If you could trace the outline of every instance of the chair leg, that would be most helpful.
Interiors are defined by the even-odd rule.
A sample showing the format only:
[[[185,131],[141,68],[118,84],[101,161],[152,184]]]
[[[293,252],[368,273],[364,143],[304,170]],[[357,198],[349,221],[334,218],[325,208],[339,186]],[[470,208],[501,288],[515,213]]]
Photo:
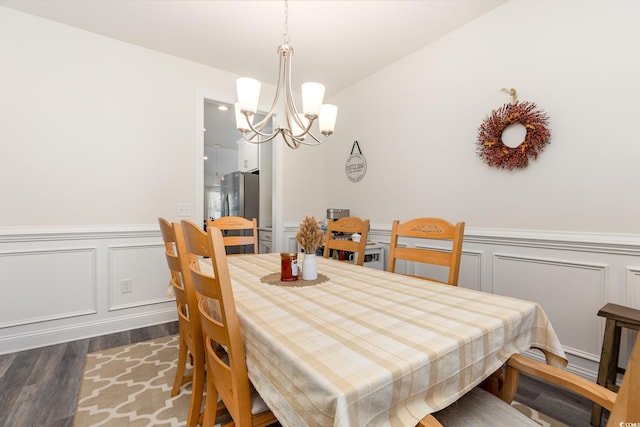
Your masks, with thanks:
[[[501,367],[492,374],[479,385],[484,390],[498,396],[500,391],[503,386],[504,378],[503,371],[503,367]]]
[[[507,365],[506,367],[504,380],[499,392],[498,397],[510,405],[513,400],[517,391],[519,381],[520,371],[511,366]]]
[[[607,388],[607,383],[611,381],[612,375],[614,384],[617,373],[617,367],[619,352],[619,347],[621,332],[621,328],[616,325],[616,321],[612,319],[607,319],[606,322],[601,354],[598,372],[597,383]],[[602,407],[594,403],[592,407],[591,425],[598,427],[601,423],[602,413]]]
[[[184,338],[184,335],[181,330],[180,336],[179,347],[179,355],[178,359],[176,372],[172,389],[171,394],[172,397],[177,396],[183,383],[184,375],[186,367],[187,352],[188,352],[187,344]]]
[[[205,376],[203,355],[198,357],[191,353],[193,369],[192,380],[192,393],[187,423],[187,427],[196,427],[199,421],[202,404],[204,387],[204,382]]]
[[[209,379],[207,380],[205,402],[204,416],[202,422],[202,427],[214,427],[217,414],[218,410],[218,396],[217,391],[212,381]]]

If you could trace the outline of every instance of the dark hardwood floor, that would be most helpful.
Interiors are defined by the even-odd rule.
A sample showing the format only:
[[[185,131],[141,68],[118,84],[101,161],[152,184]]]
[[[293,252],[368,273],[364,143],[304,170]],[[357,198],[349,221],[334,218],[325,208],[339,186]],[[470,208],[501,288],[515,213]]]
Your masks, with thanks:
[[[59,427],[72,426],[86,354],[133,343],[179,333],[177,322],[164,324],[128,331],[0,356],[0,420],[2,427],[29,427],[36,426]],[[573,427],[589,427],[590,423],[591,402],[572,393],[555,387],[522,374],[516,400],[526,405],[543,412]]]
[[[84,365],[84,360],[87,353],[98,351],[178,333],[177,321],[165,324],[127,331],[40,348],[0,356],[0,422],[3,427],[33,427],[37,426],[56,427],[72,426]]]
[[[515,400],[552,417],[572,427],[591,427],[590,421],[591,417],[592,402],[581,396],[569,391],[545,382],[537,378],[529,376],[525,374],[521,374],[518,389]],[[603,417],[601,425],[606,425],[606,411],[603,411]]]

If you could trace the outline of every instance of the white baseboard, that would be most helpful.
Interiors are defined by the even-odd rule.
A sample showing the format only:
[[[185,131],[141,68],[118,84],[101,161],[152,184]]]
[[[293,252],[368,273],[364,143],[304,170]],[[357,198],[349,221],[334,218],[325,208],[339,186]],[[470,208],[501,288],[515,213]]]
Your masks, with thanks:
[[[78,340],[160,324],[177,321],[177,315],[175,307],[164,309],[107,319],[103,320],[82,322],[58,327],[49,327],[0,337],[0,354],[5,354]]]

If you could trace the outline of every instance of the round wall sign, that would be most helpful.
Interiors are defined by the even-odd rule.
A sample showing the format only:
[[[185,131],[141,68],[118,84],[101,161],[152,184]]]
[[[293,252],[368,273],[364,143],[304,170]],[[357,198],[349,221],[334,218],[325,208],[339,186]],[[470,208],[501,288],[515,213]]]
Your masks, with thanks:
[[[353,182],[357,182],[361,180],[366,173],[367,168],[366,159],[362,153],[359,145],[358,141],[354,141],[352,148],[351,153],[347,159],[345,168],[346,174],[349,180]],[[358,153],[353,153],[357,146]]]

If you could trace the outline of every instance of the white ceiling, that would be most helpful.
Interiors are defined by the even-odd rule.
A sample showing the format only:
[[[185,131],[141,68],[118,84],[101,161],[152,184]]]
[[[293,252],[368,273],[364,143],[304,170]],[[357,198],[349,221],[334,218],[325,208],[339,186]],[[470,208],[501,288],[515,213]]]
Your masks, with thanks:
[[[228,1],[154,0],[0,0],[0,5],[213,67],[275,84],[277,77],[278,56],[276,50],[283,40],[285,10],[284,1],[261,0],[257,1],[239,0]],[[293,59],[293,83],[296,88],[304,81],[317,81],[326,85],[326,95],[334,94],[509,0],[388,0],[290,0],[289,5],[288,31],[291,45],[295,51]]]

